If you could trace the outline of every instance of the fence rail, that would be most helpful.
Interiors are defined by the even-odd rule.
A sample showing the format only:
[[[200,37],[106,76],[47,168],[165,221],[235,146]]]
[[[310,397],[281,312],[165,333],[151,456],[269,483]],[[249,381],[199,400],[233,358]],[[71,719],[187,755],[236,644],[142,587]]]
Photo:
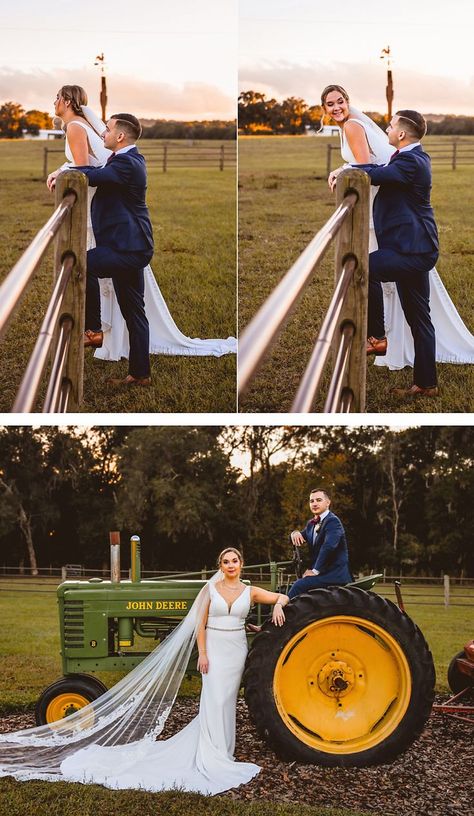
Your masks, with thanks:
[[[141,148],[148,166],[161,166],[163,172],[167,172],[172,167],[180,168],[191,167],[210,167],[217,168],[222,171],[229,168],[235,168],[237,159],[237,153],[235,141],[228,144],[203,146],[192,146],[168,144],[156,145],[147,148],[142,144]],[[43,152],[43,179],[47,178],[49,170],[49,154],[64,154],[64,150],[56,148],[44,147]]]
[[[459,140],[453,140],[451,143],[447,142],[441,142],[437,144],[427,145],[427,151],[434,162],[450,164],[453,171],[457,169],[459,165],[474,165],[474,145],[470,142],[463,142]],[[340,145],[327,144],[327,156],[326,171],[328,177],[332,169],[332,153],[336,150],[340,158]]]
[[[83,334],[85,299],[87,200],[87,178],[78,171],[69,171],[58,176],[56,187],[56,210],[35,237],[0,287],[0,339],[4,336],[50,245],[54,240],[54,288],[36,342],[25,371],[12,408],[12,412],[29,413],[35,409],[39,388],[49,360],[51,360],[51,369],[42,412],[64,412],[69,408],[74,411],[81,405],[83,397]]]
[[[309,412],[317,394],[322,375],[331,350],[334,362],[333,373],[324,409],[328,413],[365,410],[366,371],[365,349],[367,316],[369,203],[370,182],[366,173],[356,169],[349,169],[340,174],[337,181],[337,209],[308,245],[274,290],[242,334],[239,344],[239,394],[244,393],[285,324],[303,292],[307,287],[331,243],[336,239],[335,290],[292,406],[292,412]]]

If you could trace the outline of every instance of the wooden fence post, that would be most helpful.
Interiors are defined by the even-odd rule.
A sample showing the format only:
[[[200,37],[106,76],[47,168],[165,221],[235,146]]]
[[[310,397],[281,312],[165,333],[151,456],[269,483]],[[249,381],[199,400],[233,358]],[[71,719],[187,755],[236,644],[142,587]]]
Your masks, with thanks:
[[[356,190],[360,198],[351,213],[346,219],[336,238],[335,263],[335,283],[341,275],[344,260],[347,255],[354,255],[357,260],[357,266],[343,305],[340,320],[341,329],[348,322],[354,324],[355,330],[349,360],[342,384],[342,394],[346,389],[353,392],[352,411],[361,413],[365,411],[366,393],[366,364],[367,312],[368,286],[368,250],[370,195],[370,179],[365,172],[354,168],[343,171],[339,176],[337,182],[337,207],[341,204],[348,190]],[[337,331],[333,344],[333,360],[335,358],[341,337]]]
[[[453,143],[452,164],[452,171],[456,170],[457,162],[457,141],[453,139]]]
[[[446,609],[449,605],[450,601],[450,580],[449,575],[444,574],[444,604]]]
[[[43,168],[43,179],[46,180],[48,176],[48,148],[44,147]]]
[[[69,170],[56,177],[56,206],[58,206],[64,195],[66,190],[72,190],[77,194],[77,199],[55,240],[54,263],[54,280],[58,276],[61,266],[63,255],[68,251],[73,253],[76,260],[65,294],[62,307],[62,315],[70,315],[73,320],[69,350],[62,376],[71,381],[71,392],[67,410],[77,410],[83,402],[83,381],[84,353],[83,336],[85,325],[85,311],[87,218],[88,196],[88,181],[85,175],[77,170]],[[55,345],[59,334],[59,327],[55,334]]]
[[[167,172],[167,154],[168,146],[165,144],[163,147],[163,173]]]
[[[223,143],[220,147],[220,153],[219,168],[222,172],[224,169],[224,146]]]

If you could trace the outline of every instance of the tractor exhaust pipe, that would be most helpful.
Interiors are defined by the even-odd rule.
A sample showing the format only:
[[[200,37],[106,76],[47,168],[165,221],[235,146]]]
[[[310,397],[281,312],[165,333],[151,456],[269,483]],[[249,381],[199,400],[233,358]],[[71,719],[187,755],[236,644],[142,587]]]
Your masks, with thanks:
[[[141,579],[141,547],[140,538],[135,535],[130,538],[131,548],[131,583],[140,583]]]
[[[111,576],[111,584],[120,584],[120,531],[109,532],[110,550]]]

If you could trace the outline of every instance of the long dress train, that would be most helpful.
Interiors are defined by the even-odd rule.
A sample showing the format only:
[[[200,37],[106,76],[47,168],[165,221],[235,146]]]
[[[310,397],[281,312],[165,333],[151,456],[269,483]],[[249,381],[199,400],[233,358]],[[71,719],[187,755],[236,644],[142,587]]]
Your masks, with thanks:
[[[150,329],[150,354],[193,356],[220,356],[238,351],[236,337],[204,339],[187,337],[177,327],[166,304],[150,265],[144,269],[145,289],[144,293],[145,307]],[[129,356],[129,344],[128,331],[119,307],[111,279],[100,279],[100,286],[102,327],[104,333],[103,346],[95,351],[95,357],[105,360],[119,360]],[[110,152],[104,145],[102,139],[86,121],[73,120],[86,131],[89,145],[89,165],[99,167],[105,164]],[[95,243],[90,216],[90,204],[96,188],[89,188],[87,248],[93,248]],[[72,153],[66,136],[66,164],[62,167],[74,166]]]
[[[474,364],[474,337],[465,325],[447,291],[437,271],[434,267],[429,273],[430,289],[430,310],[436,338],[436,362],[442,363],[467,364]],[[385,329],[388,342],[387,355],[375,357],[375,365],[388,366],[391,371],[414,365],[414,347],[412,334],[403,312],[395,283],[382,283],[384,300]],[[385,164],[394,149],[389,144],[384,133],[373,123],[367,123],[365,115],[350,107],[351,121],[355,121],[364,128],[369,146],[370,154],[370,161],[376,164]],[[356,163],[342,129],[341,131],[341,152],[343,160],[351,164]],[[378,246],[373,223],[371,206],[369,240],[369,252],[376,250]],[[379,188],[371,186],[371,205]]]
[[[248,782],[260,771],[260,767],[252,763],[236,762],[233,756],[235,745],[236,702],[247,652],[245,622],[250,606],[250,586],[246,587],[229,608],[225,600],[211,583],[209,611],[206,634],[206,642],[210,671],[202,676],[202,689],[198,715],[185,727],[170,739],[158,741],[147,738],[123,745],[107,746],[93,744],[67,757],[60,766],[63,778],[70,781],[101,784],[112,789],[139,788],[150,791],[179,788],[211,795]]]

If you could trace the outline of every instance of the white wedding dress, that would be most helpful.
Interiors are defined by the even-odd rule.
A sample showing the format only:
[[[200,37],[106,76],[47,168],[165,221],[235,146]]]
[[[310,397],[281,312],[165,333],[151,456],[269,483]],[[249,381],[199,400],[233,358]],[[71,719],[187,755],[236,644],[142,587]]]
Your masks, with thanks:
[[[150,265],[144,269],[144,289],[145,311],[148,319],[150,332],[150,354],[198,356],[220,356],[237,351],[237,341],[235,337],[224,339],[204,339],[187,337],[177,327],[162,295]],[[95,357],[105,360],[120,360],[129,356],[129,340],[127,328],[119,307],[111,279],[100,279],[101,317],[104,335],[102,347],[95,350]],[[89,145],[89,164],[94,167],[104,166],[111,151],[104,146],[101,136],[85,121],[73,120],[86,131]],[[88,225],[87,248],[93,248],[95,244],[90,215],[90,204],[96,188],[89,188]],[[61,168],[74,167],[73,157],[66,136],[66,146],[65,150],[67,161]]]
[[[260,767],[252,763],[236,762],[233,757],[235,742],[236,701],[247,653],[247,641],[245,631],[245,619],[250,609],[250,587],[246,586],[230,607],[214,586],[210,584],[210,602],[206,637],[209,671],[202,676],[202,689],[198,715],[177,734],[166,740],[158,741],[148,738],[122,745],[104,746],[93,744],[67,757],[61,764],[62,778],[71,781],[100,784],[113,789],[139,788],[150,792],[176,788],[212,795],[248,782],[260,771]]]
[[[429,272],[431,319],[435,330],[436,344],[436,361],[440,363],[469,364],[474,363],[474,338],[463,322],[435,268]],[[375,365],[388,366],[391,371],[414,365],[414,347],[412,334],[403,312],[395,283],[382,283],[384,303],[385,329],[388,342],[387,355],[375,357]],[[382,130],[366,116],[350,106],[350,121],[356,121],[364,128],[369,146],[371,163],[386,164],[394,150]],[[357,164],[341,128],[341,152],[343,160],[350,164]],[[369,253],[377,249],[377,242],[371,212],[370,216]],[[379,188],[371,186],[371,204]]]

